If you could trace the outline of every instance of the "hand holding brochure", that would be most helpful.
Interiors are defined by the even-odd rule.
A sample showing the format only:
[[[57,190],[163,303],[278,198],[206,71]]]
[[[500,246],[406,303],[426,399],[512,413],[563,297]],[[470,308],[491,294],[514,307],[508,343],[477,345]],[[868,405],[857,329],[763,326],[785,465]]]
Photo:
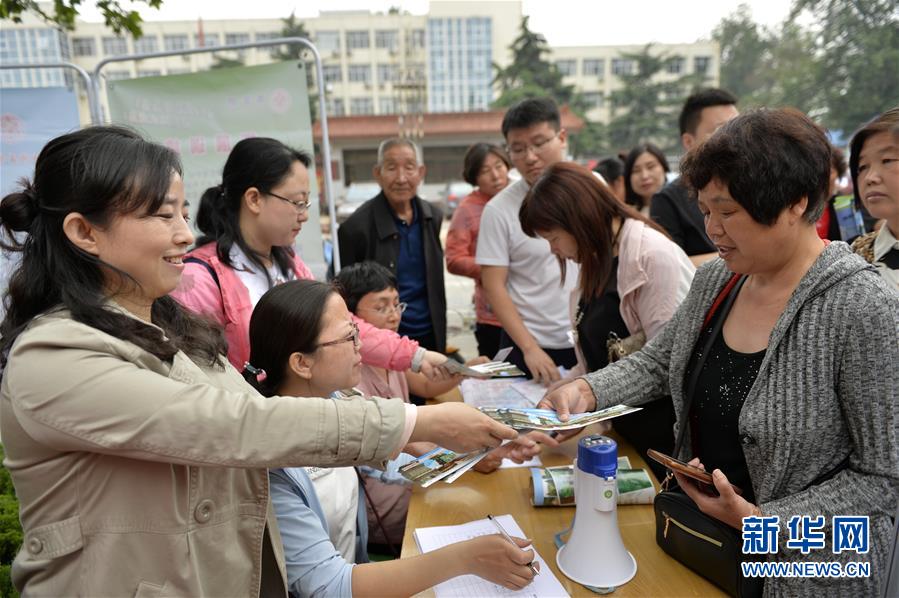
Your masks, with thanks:
[[[524,372],[513,364],[503,361],[493,361],[481,364],[471,366],[467,366],[452,359],[448,359],[442,366],[451,374],[460,374],[464,376],[483,379],[492,378],[505,378],[525,376]]]
[[[623,405],[617,405],[601,410],[586,413],[572,414],[566,423],[559,420],[557,412],[552,410],[519,408],[483,408],[480,410],[490,417],[517,430],[560,431],[581,428],[592,424],[638,411],[643,408]]]

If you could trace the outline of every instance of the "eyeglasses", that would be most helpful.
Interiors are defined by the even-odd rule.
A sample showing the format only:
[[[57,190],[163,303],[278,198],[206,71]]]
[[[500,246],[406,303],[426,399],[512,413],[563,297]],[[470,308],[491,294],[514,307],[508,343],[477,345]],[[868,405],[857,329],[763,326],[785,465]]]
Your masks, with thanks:
[[[265,194],[270,195],[289,203],[293,206],[298,214],[306,213],[312,202],[308,199],[311,193],[307,192],[300,192],[300,196],[304,199],[298,201],[290,199],[269,191]]]
[[[529,151],[532,151],[536,156],[549,149],[550,142],[557,138],[560,132],[556,132],[550,137],[542,141],[536,143],[523,145],[524,146],[507,146],[506,149],[510,157],[514,159],[526,156]]]
[[[338,339],[321,343],[317,347],[323,347],[330,346],[352,341],[355,346],[359,346],[360,342],[358,325],[354,322],[350,322],[353,331],[345,337]]]
[[[389,316],[393,312],[397,312],[400,316],[404,313],[407,307],[407,303],[399,303],[392,306],[383,306],[375,308],[359,308],[369,311],[371,311],[383,316]]]

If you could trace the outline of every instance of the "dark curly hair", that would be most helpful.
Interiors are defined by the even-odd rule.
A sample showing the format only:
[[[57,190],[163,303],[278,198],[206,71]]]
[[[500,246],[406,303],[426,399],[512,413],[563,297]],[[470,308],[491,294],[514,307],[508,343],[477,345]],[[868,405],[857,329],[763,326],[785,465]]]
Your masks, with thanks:
[[[731,120],[715,132],[710,139],[694,148],[684,158],[681,165],[681,176],[688,186],[697,191],[702,189],[715,179],[726,185],[731,196],[759,223],[771,226],[782,212],[806,197],[808,202],[803,217],[806,222],[815,223],[820,216],[829,192],[831,160],[831,146],[823,129],[798,110],[787,109],[761,109],[745,113]]]

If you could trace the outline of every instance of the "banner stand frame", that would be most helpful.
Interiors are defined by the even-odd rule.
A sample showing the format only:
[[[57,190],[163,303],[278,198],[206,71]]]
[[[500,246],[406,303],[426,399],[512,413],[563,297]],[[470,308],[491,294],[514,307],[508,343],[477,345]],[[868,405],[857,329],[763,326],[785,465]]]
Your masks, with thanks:
[[[69,62],[49,62],[51,63],[15,64],[0,64],[0,68],[5,70],[10,69],[37,69],[66,68],[74,70],[82,80],[87,97],[91,124],[100,124],[102,120],[100,108],[98,100],[96,96],[96,89],[90,75],[84,68]]]
[[[88,77],[88,81],[92,81],[97,101],[98,122],[105,122],[99,101],[100,93],[101,69],[110,63],[198,54],[262,48],[283,45],[300,45],[311,51],[314,58],[318,91],[319,111],[322,136],[322,161],[324,185],[324,191],[328,206],[328,211],[331,223],[332,252],[335,275],[340,269],[340,258],[337,240],[337,224],[332,183],[331,157],[322,64],[320,53],[312,42],[303,37],[285,37],[256,42],[182,50],[124,55],[106,58],[100,61],[93,70],[93,77]]]

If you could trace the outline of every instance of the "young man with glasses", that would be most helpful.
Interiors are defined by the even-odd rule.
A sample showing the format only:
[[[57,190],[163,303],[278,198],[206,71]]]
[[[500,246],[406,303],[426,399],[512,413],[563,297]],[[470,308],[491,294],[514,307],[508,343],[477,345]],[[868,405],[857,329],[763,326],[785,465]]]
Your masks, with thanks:
[[[577,281],[578,266],[570,260],[567,264],[565,282],[560,286],[560,272],[559,263],[545,240],[526,236],[521,228],[518,215],[521,204],[529,189],[548,167],[564,159],[567,139],[556,104],[549,98],[523,100],[508,110],[503,120],[502,129],[511,161],[522,177],[495,196],[484,208],[478,238],[476,261],[481,267],[481,279],[487,299],[503,328],[502,347],[514,346],[508,358],[539,382],[548,383],[560,379],[557,366],[572,368],[576,363],[576,355],[567,333],[571,326],[568,310],[568,298]]]
[[[417,192],[426,170],[422,162],[420,148],[408,139],[393,138],[381,143],[378,150],[378,162],[373,171],[374,177],[381,187],[381,192],[356,210],[337,231],[342,268],[368,259],[379,263],[396,275],[399,297],[407,306],[398,331],[428,349],[444,352],[446,344],[446,303],[443,272],[443,251],[439,236],[443,215],[439,209],[418,197]]]

